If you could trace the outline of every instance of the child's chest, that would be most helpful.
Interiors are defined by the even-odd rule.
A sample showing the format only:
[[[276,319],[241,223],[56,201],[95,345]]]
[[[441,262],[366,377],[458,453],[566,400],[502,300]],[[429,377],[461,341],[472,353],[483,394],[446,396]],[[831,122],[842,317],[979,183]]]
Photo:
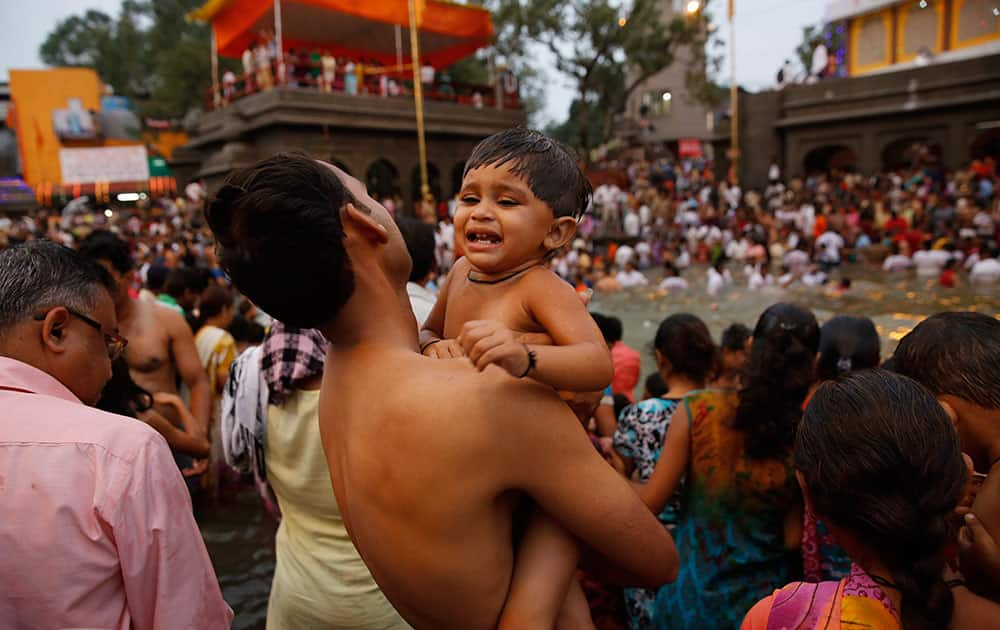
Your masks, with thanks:
[[[517,282],[506,286],[474,283],[464,278],[449,289],[444,326],[444,337],[450,339],[459,336],[466,321],[491,320],[499,321],[516,333],[526,333],[545,332],[531,314],[526,297],[523,290],[519,291]]]

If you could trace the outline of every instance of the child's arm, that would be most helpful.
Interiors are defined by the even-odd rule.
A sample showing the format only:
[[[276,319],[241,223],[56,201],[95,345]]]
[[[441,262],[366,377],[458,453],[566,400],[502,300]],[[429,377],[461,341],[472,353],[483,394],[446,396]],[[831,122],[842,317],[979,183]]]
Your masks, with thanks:
[[[544,328],[556,345],[552,346],[527,345],[516,340],[512,331],[498,321],[468,321],[457,339],[479,371],[491,364],[496,364],[515,377],[527,376],[556,389],[577,392],[598,391],[603,389],[612,381],[613,369],[610,353],[600,331],[573,288],[550,273],[538,273],[524,280],[531,282],[526,285],[524,302],[532,317]]]
[[[448,288],[451,283],[451,279],[461,265],[456,263],[441,286],[434,306],[424,323],[419,335],[420,351],[426,356],[434,358],[455,358],[465,356],[461,346],[453,340],[443,339],[443,333],[448,295]]]
[[[549,516],[536,508],[518,548],[510,590],[498,626],[502,630],[520,630],[534,628],[554,628],[560,616],[567,615],[577,616],[578,610],[562,612],[575,576],[579,554],[576,541]],[[583,613],[589,617],[585,599]],[[579,606],[578,600],[574,599],[573,603]]]

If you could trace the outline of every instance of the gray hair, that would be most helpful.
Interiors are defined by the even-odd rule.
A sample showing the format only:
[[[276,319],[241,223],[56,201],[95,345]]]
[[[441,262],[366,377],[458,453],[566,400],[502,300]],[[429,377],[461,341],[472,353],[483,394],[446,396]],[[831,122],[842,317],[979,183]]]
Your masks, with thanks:
[[[112,293],[114,289],[114,282],[106,270],[85,259],[73,250],[49,241],[33,241],[0,251],[0,334],[38,312],[58,306],[63,306],[86,313],[95,307],[101,291]]]

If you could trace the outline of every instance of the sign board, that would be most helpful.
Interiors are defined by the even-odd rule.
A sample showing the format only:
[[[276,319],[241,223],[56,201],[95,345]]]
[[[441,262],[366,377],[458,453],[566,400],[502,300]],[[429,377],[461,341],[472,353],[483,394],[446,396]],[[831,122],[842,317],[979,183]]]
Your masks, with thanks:
[[[701,141],[697,139],[678,139],[678,152],[681,157],[702,157],[702,150]]]
[[[142,145],[134,146],[117,146],[113,147],[60,149],[59,156],[63,183],[124,182],[144,181],[150,178],[149,165],[146,148]]]
[[[69,98],[66,109],[56,109],[52,111],[53,126],[56,136],[61,140],[91,140],[97,138],[97,129],[91,112],[84,108],[82,100],[78,98]]]

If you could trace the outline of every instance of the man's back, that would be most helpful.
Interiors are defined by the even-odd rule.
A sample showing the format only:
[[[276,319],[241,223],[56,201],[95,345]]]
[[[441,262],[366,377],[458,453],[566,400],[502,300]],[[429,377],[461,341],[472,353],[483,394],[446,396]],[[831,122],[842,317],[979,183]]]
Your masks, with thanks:
[[[321,432],[341,512],[354,541],[381,588],[409,622],[418,627],[494,627],[506,598],[512,572],[511,521],[515,497],[503,497],[499,479],[491,479],[483,459],[491,446],[488,433],[474,420],[479,404],[473,398],[458,398],[444,403],[436,393],[444,378],[466,380],[473,371],[466,361],[445,361],[422,358],[418,355],[389,357],[384,353],[365,362],[328,359],[320,410]],[[351,366],[339,371],[335,365]]]
[[[492,366],[480,374],[465,360],[433,360],[408,350],[389,350],[372,345],[349,352],[332,352],[326,364],[320,410],[321,432],[338,502],[354,542],[382,590],[409,623],[419,628],[494,627],[507,597],[513,568],[512,517],[520,495],[527,494],[578,538],[610,560],[636,570],[657,585],[672,579],[673,545],[627,485],[596,453],[570,409],[547,387],[510,378]]]
[[[162,437],[143,423],[86,407],[55,379],[25,364],[0,357],[0,514],[0,614],[0,618],[16,627],[35,628],[86,627],[117,628],[150,628],[190,622],[205,628],[227,627],[232,615],[225,604],[191,513],[189,497]]]

